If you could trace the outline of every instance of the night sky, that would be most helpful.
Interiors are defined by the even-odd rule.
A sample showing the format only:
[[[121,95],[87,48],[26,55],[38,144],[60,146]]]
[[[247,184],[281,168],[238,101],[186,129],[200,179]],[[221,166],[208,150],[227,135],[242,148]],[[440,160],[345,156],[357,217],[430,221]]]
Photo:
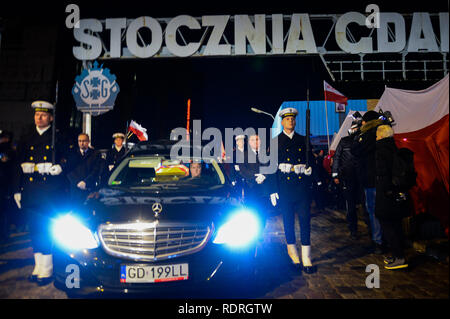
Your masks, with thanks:
[[[332,82],[319,56],[305,56],[291,57],[280,56],[276,57],[178,58],[138,59],[126,61],[98,61],[116,75],[120,90],[114,110],[94,118],[92,134],[95,148],[108,148],[112,142],[111,134],[125,130],[126,122],[133,119],[148,129],[150,139],[168,138],[171,128],[186,126],[186,99],[191,98],[191,119],[201,119],[203,128],[214,127],[221,129],[228,127],[271,127],[273,121],[268,116],[251,112],[249,107],[256,107],[275,114],[283,101],[306,100],[306,86],[310,86],[310,100],[323,100],[323,79],[351,99],[379,98],[383,91],[385,82]],[[448,10],[448,1],[415,5],[414,9],[406,2],[381,2],[341,1],[337,2],[309,1],[284,2],[280,1],[249,2],[245,1],[202,2],[136,1],[62,1],[57,4],[35,4],[25,10],[11,11],[13,15],[19,15],[36,17],[36,12],[41,12],[40,19],[59,19],[58,25],[63,26],[66,15],[64,11],[65,5],[69,3],[79,4],[82,18],[95,18],[100,19],[116,17],[135,18],[144,15],[155,17],[174,17],[180,14],[199,16],[210,14],[266,14],[281,13],[285,14],[300,13],[344,13],[350,11],[364,12],[366,4],[377,3],[383,11],[405,12],[418,11],[436,12]],[[80,114],[75,111],[73,98],[70,92],[74,83],[75,76],[79,74],[79,62],[72,56],[72,46],[77,45],[71,31],[60,26],[58,42],[57,72],[60,88],[59,100],[61,108],[58,127],[68,127],[71,118],[80,125]],[[428,87],[430,83],[396,84],[392,87],[423,88]]]

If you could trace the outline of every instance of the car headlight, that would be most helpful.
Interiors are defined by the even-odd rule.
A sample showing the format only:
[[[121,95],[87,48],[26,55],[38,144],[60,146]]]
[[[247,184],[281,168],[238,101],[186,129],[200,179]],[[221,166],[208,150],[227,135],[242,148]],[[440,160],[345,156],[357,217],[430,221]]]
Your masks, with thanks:
[[[255,214],[250,211],[246,210],[241,210],[234,214],[219,228],[216,236],[212,243],[219,244],[225,244],[232,247],[242,247],[247,245],[251,243],[256,240],[260,232],[260,223],[259,219]]]
[[[76,250],[85,249],[91,249],[96,248],[99,246],[98,242],[90,230],[85,226],[75,217],[69,214],[57,218],[53,223],[52,228],[52,233],[53,237],[57,242],[59,244],[65,248],[70,249]]]

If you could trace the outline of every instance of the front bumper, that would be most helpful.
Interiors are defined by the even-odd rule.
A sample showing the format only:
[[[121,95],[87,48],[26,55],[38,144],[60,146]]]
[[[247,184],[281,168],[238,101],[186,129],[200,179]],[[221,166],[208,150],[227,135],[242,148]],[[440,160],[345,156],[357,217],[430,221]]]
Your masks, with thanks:
[[[228,281],[233,278],[240,280],[249,279],[248,274],[253,271],[255,250],[254,245],[242,250],[233,250],[224,245],[219,245],[209,242],[204,248],[197,252],[192,254],[154,262],[133,261],[112,256],[106,253],[101,246],[96,249],[73,253],[59,250],[54,253],[54,273],[57,286],[74,294],[81,295],[96,293],[146,293],[179,291],[183,289],[200,288],[204,285],[213,285],[224,280]],[[121,265],[145,264],[152,265],[160,265],[179,264],[182,263],[189,263],[189,275],[188,280],[156,283],[120,283]],[[66,281],[71,275],[73,280],[73,267],[67,267],[70,265],[77,265],[79,270],[79,288],[66,289]]]

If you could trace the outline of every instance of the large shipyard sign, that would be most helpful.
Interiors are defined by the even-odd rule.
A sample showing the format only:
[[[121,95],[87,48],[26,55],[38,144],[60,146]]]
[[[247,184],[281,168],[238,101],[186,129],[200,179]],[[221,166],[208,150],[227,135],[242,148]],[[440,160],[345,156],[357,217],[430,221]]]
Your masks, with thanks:
[[[322,15],[297,14],[287,15],[277,14],[267,15],[263,14],[249,15],[222,15],[195,17],[183,15],[168,19],[143,16],[135,19],[113,18],[103,20],[91,19],[80,19],[79,27],[73,29],[75,39],[80,43],[73,48],[73,54],[79,60],[134,58],[223,56],[268,55],[322,54],[353,54],[431,52],[446,53],[449,49],[449,12],[435,13],[419,12],[407,15],[391,12],[378,12],[372,18],[372,22],[368,21],[369,16],[358,12],[349,12],[341,15],[326,14]]]

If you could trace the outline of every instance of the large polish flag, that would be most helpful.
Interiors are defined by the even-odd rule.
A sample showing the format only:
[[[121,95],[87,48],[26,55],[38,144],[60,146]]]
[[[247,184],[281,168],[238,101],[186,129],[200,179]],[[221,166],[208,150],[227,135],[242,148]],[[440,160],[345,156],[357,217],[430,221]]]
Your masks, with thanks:
[[[334,88],[325,81],[324,82],[324,92],[325,100],[328,101],[332,101],[343,104],[347,105],[348,98]]]
[[[137,136],[140,141],[147,141],[148,139],[147,130],[140,125],[134,121],[132,120],[129,126],[129,131],[131,131]]]
[[[440,219],[448,235],[449,219],[449,97],[449,74],[427,89],[416,91],[391,88],[386,87],[374,111],[390,111],[395,121],[394,129],[394,137],[397,147],[406,147],[414,152],[414,161],[417,174],[417,184],[410,192],[414,205],[415,214],[427,212]]]

